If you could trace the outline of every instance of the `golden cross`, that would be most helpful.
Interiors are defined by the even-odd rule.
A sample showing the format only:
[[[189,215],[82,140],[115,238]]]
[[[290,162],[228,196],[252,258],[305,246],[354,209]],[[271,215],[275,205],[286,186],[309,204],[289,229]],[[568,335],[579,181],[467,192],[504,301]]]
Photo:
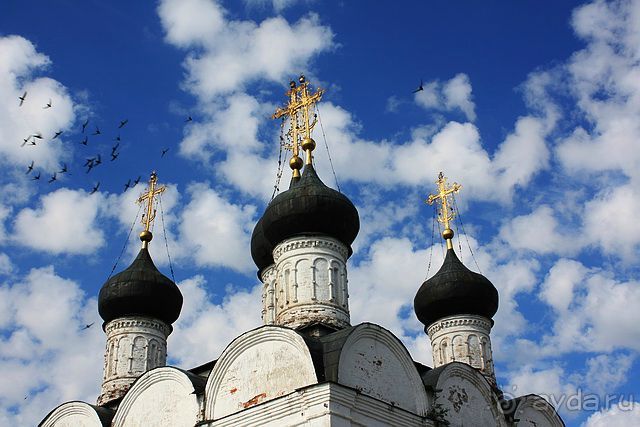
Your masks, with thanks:
[[[165,191],[166,187],[164,186],[156,187],[157,181],[157,175],[155,171],[153,171],[150,177],[148,190],[141,195],[137,200],[137,203],[141,204],[146,202],[146,211],[143,215],[141,221],[144,226],[144,231],[140,234],[140,238],[143,242],[143,247],[146,247],[147,243],[152,239],[152,235],[150,231],[151,225],[155,218],[156,214],[156,210],[154,207],[154,198]]]
[[[443,233],[443,237],[447,242],[447,248],[452,249],[452,245],[451,240],[453,236],[453,232],[448,224],[455,218],[455,213],[450,206],[449,196],[454,193],[458,193],[462,186],[456,183],[447,188],[446,184],[447,180],[441,171],[436,182],[438,186],[438,194],[430,194],[426,202],[430,205],[439,199],[441,206],[438,217],[438,221],[444,225],[445,229]]]
[[[294,176],[299,176],[299,170],[302,166],[302,162],[299,156],[299,147],[301,146],[306,151],[307,157],[307,164],[311,163],[311,152],[315,147],[315,143],[311,138],[311,133],[316,123],[316,117],[311,121],[310,109],[320,100],[325,90],[319,89],[313,94],[309,93],[309,84],[302,74],[299,79],[300,86],[294,81],[290,81],[290,89],[286,94],[289,98],[288,104],[283,108],[278,108],[271,118],[276,119],[289,116],[290,121],[290,130],[286,133],[291,139],[291,148],[293,153],[290,165],[294,172]]]

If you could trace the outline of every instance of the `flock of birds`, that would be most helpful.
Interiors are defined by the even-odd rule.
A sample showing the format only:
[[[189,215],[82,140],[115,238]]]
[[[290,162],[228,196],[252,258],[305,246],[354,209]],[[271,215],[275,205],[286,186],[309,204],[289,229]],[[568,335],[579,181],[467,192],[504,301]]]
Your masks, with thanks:
[[[57,181],[62,174],[69,174],[70,169],[66,163],[62,163],[59,170],[55,171],[48,179],[42,175],[41,171],[36,171],[36,166],[35,161],[31,161],[26,170],[26,175],[30,176],[33,181],[47,181],[47,183],[52,184]],[[90,137],[99,137],[103,134],[97,124],[93,133],[88,129],[90,121],[87,117],[82,124],[81,131],[83,137],[79,144],[85,147],[89,146]],[[127,125],[129,120],[125,118],[119,122],[117,128],[118,132],[117,136],[112,140],[115,142],[111,147],[110,156],[110,162],[116,161],[120,155],[120,149],[121,137],[119,131]],[[85,173],[88,174],[103,163],[102,155],[99,152],[94,155],[87,158],[82,167],[85,168]],[[21,147],[30,146],[36,146],[38,142],[44,141],[44,136],[39,132],[31,134],[22,140]],[[141,175],[133,180],[129,179],[124,185],[124,191],[137,185],[141,179]],[[28,91],[25,91],[22,96],[18,97],[20,108],[27,100]],[[97,181],[90,190],[88,194],[94,194],[99,190],[101,182]],[[61,130],[54,133],[50,141],[57,140],[64,132]],[[51,99],[41,108],[49,109],[54,107],[53,99]],[[160,158],[164,158],[170,148],[163,148],[160,154]],[[184,123],[193,121],[192,116],[188,116]]]

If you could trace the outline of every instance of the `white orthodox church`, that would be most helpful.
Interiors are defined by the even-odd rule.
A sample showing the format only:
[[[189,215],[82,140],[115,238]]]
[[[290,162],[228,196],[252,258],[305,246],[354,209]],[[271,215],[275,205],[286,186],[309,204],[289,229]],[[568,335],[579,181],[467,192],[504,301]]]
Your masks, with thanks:
[[[448,251],[441,269],[421,285],[416,283],[415,311],[433,351],[433,368],[414,361],[399,339],[383,327],[372,323],[350,324],[347,260],[351,254],[351,245],[360,229],[357,209],[345,195],[324,185],[314,169],[312,153],[316,145],[309,133],[315,124],[309,110],[323,92],[309,93],[308,83],[301,77],[299,83],[291,82],[288,105],[273,116],[289,118],[293,177],[289,188],[271,201],[252,233],[251,250],[263,288],[262,326],[236,337],[212,362],[190,369],[167,366],[167,338],[182,309],[182,296],[176,284],[157,270],[149,254],[149,222],[141,235],[143,246],[133,264],[104,283],[99,296],[99,312],[104,321],[106,346],[102,388],[95,404],[76,401],[63,403],[46,415],[40,425],[44,427],[162,426],[181,427],[208,426],[559,426],[565,425],[552,406],[535,394],[507,400],[496,385],[490,334],[498,304],[498,291],[487,278],[464,267],[453,250],[448,197],[458,186],[448,187],[442,174],[438,181],[439,192],[432,198],[440,203]],[[153,174],[149,190],[144,196],[151,220],[153,196],[159,192]],[[306,159],[299,157],[300,148]]]

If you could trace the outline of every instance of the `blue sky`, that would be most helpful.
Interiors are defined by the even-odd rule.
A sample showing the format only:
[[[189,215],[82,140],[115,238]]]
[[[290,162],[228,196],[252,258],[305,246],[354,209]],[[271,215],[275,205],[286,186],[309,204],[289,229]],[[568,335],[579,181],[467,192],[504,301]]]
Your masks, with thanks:
[[[336,186],[326,153],[325,136],[340,187],[359,208],[362,226],[349,267],[352,322],[374,321],[398,334],[416,360],[432,365],[428,341],[411,309],[412,298],[427,274],[435,273],[442,259],[441,241],[431,239],[432,209],[423,203],[440,171],[464,186],[458,201],[466,234],[456,246],[467,266],[478,270],[467,246],[471,246],[480,270],[499,288],[501,300],[492,335],[498,380],[508,394],[541,393],[558,405],[568,425],[626,425],[638,422],[639,412],[617,402],[638,400],[640,296],[637,262],[640,227],[634,219],[640,205],[639,156],[640,124],[640,1],[603,2],[371,2],[162,0],[158,2],[3,2],[0,6],[0,149],[3,172],[0,185],[0,425],[34,424],[61,401],[80,399],[93,403],[100,383],[104,340],[94,298],[126,243],[142,184],[123,192],[126,183],[155,170],[168,189],[163,198],[164,219],[175,276],[185,296],[185,306],[169,342],[170,363],[187,368],[214,359],[233,337],[260,324],[260,293],[249,251],[249,235],[272,194],[277,168],[279,123],[268,118],[284,99],[287,82],[302,73],[327,91],[319,107],[322,130],[316,127],[316,163],[324,182]],[[563,399],[579,394],[611,398],[610,403],[573,411]],[[156,264],[170,275],[160,218],[151,247]],[[125,269],[139,247],[137,224],[116,270]],[[104,162],[87,173],[84,161],[99,154]],[[22,140],[41,132],[35,146]],[[120,136],[116,159],[111,161],[112,148]],[[422,79],[425,91],[412,93]],[[28,93],[20,108],[18,96]],[[70,172],[58,173],[65,162]]]

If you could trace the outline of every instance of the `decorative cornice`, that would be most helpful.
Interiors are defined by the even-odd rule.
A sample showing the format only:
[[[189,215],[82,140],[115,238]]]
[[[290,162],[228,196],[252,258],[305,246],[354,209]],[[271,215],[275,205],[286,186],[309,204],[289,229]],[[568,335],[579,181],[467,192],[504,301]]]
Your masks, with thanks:
[[[436,333],[442,330],[462,326],[478,327],[484,329],[489,335],[492,325],[491,321],[483,317],[479,316],[470,315],[468,316],[455,316],[443,318],[431,324],[427,329],[427,333],[431,338]]]
[[[117,329],[134,327],[139,328],[146,328],[158,330],[160,332],[166,337],[172,332],[172,327],[164,322],[154,319],[143,317],[136,318],[132,317],[127,317],[125,318],[120,318],[112,320],[105,325],[105,331],[108,335],[117,330]]]
[[[342,260],[346,260],[348,256],[348,248],[342,243],[335,239],[329,237],[310,236],[306,237],[295,237],[286,240],[276,246],[273,251],[273,255],[275,263],[287,252],[298,249],[315,248],[329,250],[337,253],[341,256]]]

